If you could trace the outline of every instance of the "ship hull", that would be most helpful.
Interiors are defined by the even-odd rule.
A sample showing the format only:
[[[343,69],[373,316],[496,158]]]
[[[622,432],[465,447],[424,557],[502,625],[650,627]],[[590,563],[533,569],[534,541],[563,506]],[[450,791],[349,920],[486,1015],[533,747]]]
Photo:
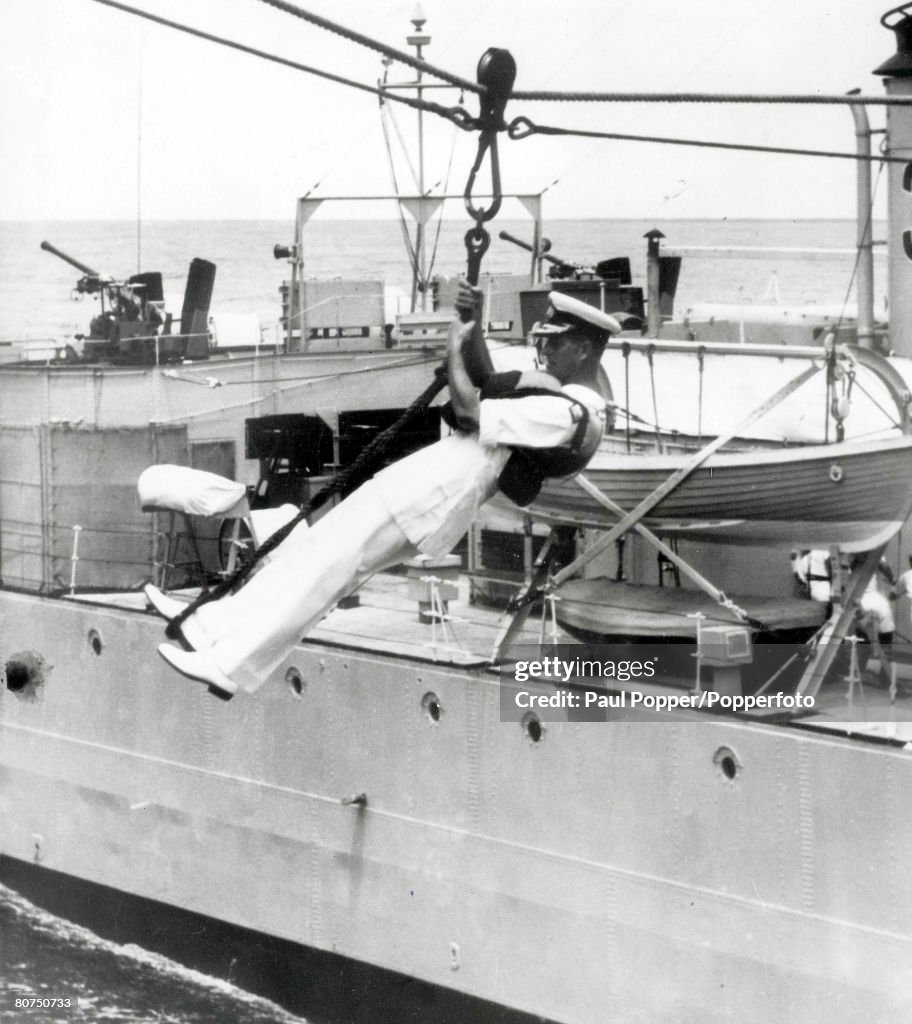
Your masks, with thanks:
[[[901,854],[912,842],[909,815],[890,816],[912,786],[912,760],[901,748],[689,713],[591,723],[548,721],[537,743],[520,723],[501,721],[502,682],[493,674],[314,642],[297,648],[256,699],[221,704],[160,666],[153,654],[161,625],[147,613],[1,592],[2,664],[28,666],[36,682],[0,696],[0,855],[47,871],[161,903],[307,949],[333,954],[497,1007],[561,1022],[700,1021],[788,1019],[858,1021],[900,1018],[912,1010],[911,937],[905,910],[912,900],[912,881]],[[427,712],[430,692],[442,710],[436,720]],[[29,637],[27,649],[11,647],[13,637]]]
[[[310,1022],[342,1021],[367,1024],[402,1024],[407,1021],[432,1021],[439,1024],[543,1024],[543,1018],[514,1011],[363,962],[280,939],[158,901],[146,899],[0,855],[0,882],[23,898],[62,919],[77,922],[108,941],[123,945],[136,945],[207,976],[226,980],[237,989],[263,997]]]

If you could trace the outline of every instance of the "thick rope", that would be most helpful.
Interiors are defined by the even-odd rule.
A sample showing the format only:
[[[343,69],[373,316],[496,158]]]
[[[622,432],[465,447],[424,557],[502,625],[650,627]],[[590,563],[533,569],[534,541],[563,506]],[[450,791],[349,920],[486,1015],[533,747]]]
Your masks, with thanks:
[[[156,15],[114,0],[91,0],[96,3],[104,5],[186,34],[278,64],[374,95],[443,117],[465,130],[473,130],[476,126],[475,121],[462,107],[448,108],[428,100],[420,100],[397,93],[387,93],[378,86],[372,86],[308,65],[298,62]],[[478,91],[478,86],[472,85],[473,91]]]
[[[462,107],[448,107],[369,85],[164,18],[114,0],[91,0],[98,3],[187,34],[358,90],[440,116],[466,131],[478,130],[479,122]],[[866,104],[886,106],[912,106],[912,98],[892,97],[872,97],[727,96],[720,94],[643,94],[555,93],[552,98],[585,101],[621,102],[738,103],[777,103]],[[537,126],[529,118],[519,117],[511,123],[508,133],[513,140],[523,139],[533,134],[562,135],[748,151],[902,163],[906,160],[898,157],[864,157],[857,154],[724,143],[565,129],[551,126]],[[395,57],[477,94],[480,90],[478,85],[448,74],[406,54]],[[553,94],[514,92],[512,98],[535,100],[549,98]],[[278,0],[260,0],[285,9],[293,7]],[[381,52],[398,52],[382,46]]]
[[[485,90],[476,83],[436,67],[412,55],[389,46],[283,0],[261,0],[261,2],[292,15],[375,51],[387,57],[405,64],[419,71],[429,74],[450,84],[478,94],[483,94]]]
[[[511,100],[571,102],[644,103],[751,104],[798,105],[850,105],[905,106],[912,105],[912,98],[851,95],[839,96],[822,96],[818,94],[731,94],[709,93],[621,93],[538,91],[525,91],[519,90],[512,93]]]

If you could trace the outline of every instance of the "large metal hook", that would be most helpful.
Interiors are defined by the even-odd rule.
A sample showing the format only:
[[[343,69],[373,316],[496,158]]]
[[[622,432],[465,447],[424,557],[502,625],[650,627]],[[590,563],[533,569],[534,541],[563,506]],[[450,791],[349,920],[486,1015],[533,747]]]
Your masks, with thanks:
[[[471,218],[479,225],[493,218],[499,211],[502,201],[501,186],[496,131],[483,131],[479,139],[478,148],[476,158],[468,178],[464,195],[465,206]],[[478,208],[473,204],[472,191],[476,176],[481,166],[486,152],[490,152],[492,203],[486,208]]]
[[[483,54],[479,61],[476,75],[478,83],[486,89],[480,100],[480,111],[478,123],[481,130],[476,157],[468,178],[464,195],[466,209],[476,224],[476,231],[481,230],[481,224],[493,218],[498,213],[502,200],[497,141],[497,132],[505,130],[504,113],[505,107],[511,93],[516,74],[516,63],[508,50],[492,47]],[[472,190],[486,153],[490,153],[492,202],[488,208],[477,208],[472,201]]]

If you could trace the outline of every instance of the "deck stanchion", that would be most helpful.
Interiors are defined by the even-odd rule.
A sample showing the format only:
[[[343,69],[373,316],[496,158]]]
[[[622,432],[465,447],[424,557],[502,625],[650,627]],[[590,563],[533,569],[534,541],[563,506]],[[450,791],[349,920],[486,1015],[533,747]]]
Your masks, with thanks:
[[[71,557],[70,595],[72,596],[75,592],[77,565],[79,558],[78,552],[79,540],[79,535],[83,528],[79,525],[73,525],[73,547]]]

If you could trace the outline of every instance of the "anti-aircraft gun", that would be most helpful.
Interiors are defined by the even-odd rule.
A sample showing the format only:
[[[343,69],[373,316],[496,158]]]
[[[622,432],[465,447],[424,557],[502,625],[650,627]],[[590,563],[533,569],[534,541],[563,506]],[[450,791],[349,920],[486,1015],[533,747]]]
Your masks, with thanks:
[[[498,236],[529,252],[536,253],[536,258],[549,264],[548,274],[550,287],[607,310],[620,319],[624,329],[647,330],[646,296],[642,287],[633,283],[630,257],[614,257],[601,260],[592,267],[563,259],[551,253],[551,243],[546,237],[540,240],[537,254],[534,246],[502,230]],[[662,235],[654,230],[645,236],[649,241],[648,260],[654,256],[655,307],[658,317],[671,318],[681,265],[681,256],[659,255],[657,241]],[[543,315],[547,304],[544,292],[522,294],[524,332]]]
[[[91,319],[88,335],[77,336],[83,343],[82,358],[83,362],[105,362],[126,365],[152,365],[190,359],[196,360],[209,358],[209,337],[208,316],[216,269],[215,264],[195,257],[190,264],[178,334],[172,332],[172,317],[165,310],[162,276],[159,272],[136,273],[122,282],[104,275],[43,240],[40,248],[55,255],[80,271],[83,276],[77,281],[73,294],[75,300],[87,295],[98,295],[101,311]]]

